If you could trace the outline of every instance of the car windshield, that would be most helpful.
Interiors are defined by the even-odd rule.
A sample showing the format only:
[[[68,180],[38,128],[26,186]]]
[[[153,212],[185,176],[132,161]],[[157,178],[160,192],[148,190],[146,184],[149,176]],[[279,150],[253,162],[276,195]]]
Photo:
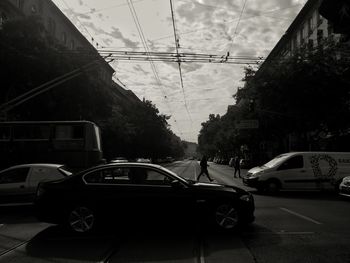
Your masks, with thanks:
[[[267,167],[270,168],[275,167],[282,163],[292,155],[287,154],[283,154],[281,155],[280,155],[271,160],[263,165],[263,167]]]
[[[168,173],[174,178],[177,180],[186,184],[190,184],[191,183],[190,180],[186,179],[183,177],[174,172],[173,171],[166,168],[162,166],[159,166],[159,168],[167,173]]]
[[[73,173],[69,171],[69,170],[66,166],[62,166],[58,168],[59,172],[63,174],[65,176],[71,176]]]

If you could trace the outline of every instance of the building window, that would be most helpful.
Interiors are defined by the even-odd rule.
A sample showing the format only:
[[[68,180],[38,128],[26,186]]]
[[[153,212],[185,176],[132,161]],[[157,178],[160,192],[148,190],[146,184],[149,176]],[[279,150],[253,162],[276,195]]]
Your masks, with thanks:
[[[320,26],[321,25],[323,21],[322,17],[319,13],[317,9],[316,13],[316,17],[317,25]]]
[[[323,34],[323,30],[317,30],[317,44],[320,45],[322,44],[323,38],[324,37]]]
[[[292,42],[293,40],[293,49],[294,51],[297,50],[298,46],[297,35],[294,36]]]
[[[308,42],[308,48],[309,50],[313,50],[314,46],[314,42],[313,39],[309,39]]]
[[[304,26],[303,26],[300,31],[299,34],[300,32],[300,45],[303,45],[304,43]]]
[[[75,44],[74,40],[71,40],[70,43],[70,48],[71,50],[75,49]]]
[[[328,36],[331,36],[334,32],[334,28],[332,24],[330,23],[329,22],[327,26]]]
[[[48,30],[50,34],[54,36],[55,34],[56,29],[56,25],[55,21],[51,18],[49,18],[48,26]]]
[[[312,34],[312,33],[314,29],[314,21],[312,15],[308,20],[308,30],[309,32],[308,33],[309,35]]]
[[[67,36],[66,32],[62,32],[62,42],[65,46],[67,42]]]

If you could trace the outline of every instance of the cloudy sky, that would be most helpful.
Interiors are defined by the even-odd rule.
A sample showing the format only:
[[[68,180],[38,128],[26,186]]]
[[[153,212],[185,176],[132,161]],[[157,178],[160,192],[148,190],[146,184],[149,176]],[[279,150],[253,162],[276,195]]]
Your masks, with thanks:
[[[176,31],[179,38],[179,53],[196,53],[220,55],[226,55],[228,51],[231,56],[266,57],[299,12],[307,0],[173,0]],[[245,65],[202,63],[182,63],[183,89],[181,85],[178,64],[166,62],[155,62],[153,67],[149,62],[141,61],[128,62],[116,61],[111,64],[116,72],[114,77],[115,81],[121,81],[127,89],[132,90],[140,99],[145,98],[152,101],[163,114],[171,115],[169,122],[173,131],[184,140],[196,142],[201,124],[208,119],[209,114],[225,114],[228,106],[236,103],[232,97],[236,92],[237,88],[243,85],[242,80]],[[91,42],[101,50],[130,51],[145,51],[140,35],[134,20],[137,19],[150,51],[159,52],[176,52],[171,14],[170,0],[132,0],[132,6],[128,4],[128,0],[52,0],[57,5],[86,37]],[[134,6],[134,19],[131,13]]]

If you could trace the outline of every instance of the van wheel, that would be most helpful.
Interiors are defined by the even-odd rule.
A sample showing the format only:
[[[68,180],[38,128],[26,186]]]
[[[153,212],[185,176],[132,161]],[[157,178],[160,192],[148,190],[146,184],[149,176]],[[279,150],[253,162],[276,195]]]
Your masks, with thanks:
[[[281,187],[280,182],[276,180],[269,180],[268,182],[267,180],[266,186],[265,188],[267,192],[271,194],[275,194],[278,193]]]

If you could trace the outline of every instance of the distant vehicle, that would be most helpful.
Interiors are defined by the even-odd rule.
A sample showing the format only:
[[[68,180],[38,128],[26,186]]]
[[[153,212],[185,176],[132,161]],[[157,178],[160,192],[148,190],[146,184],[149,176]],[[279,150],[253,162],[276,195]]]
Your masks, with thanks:
[[[136,162],[145,163],[151,163],[151,159],[145,158],[138,158],[137,157]]]
[[[100,130],[98,126],[92,122],[86,121],[29,121],[25,122],[0,122],[0,153],[1,167],[5,168],[13,165],[27,163],[60,163],[77,170],[85,169],[104,162],[101,146]]]
[[[24,164],[11,167],[4,170],[0,171],[0,203],[24,203],[33,202],[37,188],[38,184],[42,182],[62,179],[72,174],[62,165],[56,164]]]
[[[313,190],[334,190],[338,191],[339,185],[344,177],[350,174],[350,153],[344,152],[292,152],[290,153],[281,154],[262,166],[250,169],[243,179],[244,184],[256,188],[261,191],[276,192],[282,189],[286,189],[290,190],[294,189]]]
[[[165,160],[167,162],[173,162],[175,159],[172,157],[166,157]]]
[[[229,164],[227,164],[231,167],[235,166],[234,165],[234,161],[235,159],[233,156],[231,159],[230,157]]]
[[[251,161],[248,159],[241,159],[240,162],[240,168],[244,169],[251,168],[253,166]]]
[[[142,163],[118,163],[98,166],[79,173],[59,182],[43,183],[39,185],[35,202],[38,220],[46,222],[69,225],[74,232],[90,232],[98,223],[108,226],[129,224],[130,226],[142,224],[148,227],[148,222],[166,223],[168,227],[171,220],[187,220],[200,216],[195,220],[208,221],[220,229],[229,231],[245,223],[251,223],[254,219],[254,200],[252,194],[238,187],[215,184],[201,183],[185,179],[162,166]]]
[[[346,176],[348,177],[344,177],[342,181],[339,186],[339,194],[343,196],[348,197],[350,198],[350,176]]]
[[[128,159],[124,157],[117,157],[112,159],[111,158],[110,163],[123,163],[128,162]]]

